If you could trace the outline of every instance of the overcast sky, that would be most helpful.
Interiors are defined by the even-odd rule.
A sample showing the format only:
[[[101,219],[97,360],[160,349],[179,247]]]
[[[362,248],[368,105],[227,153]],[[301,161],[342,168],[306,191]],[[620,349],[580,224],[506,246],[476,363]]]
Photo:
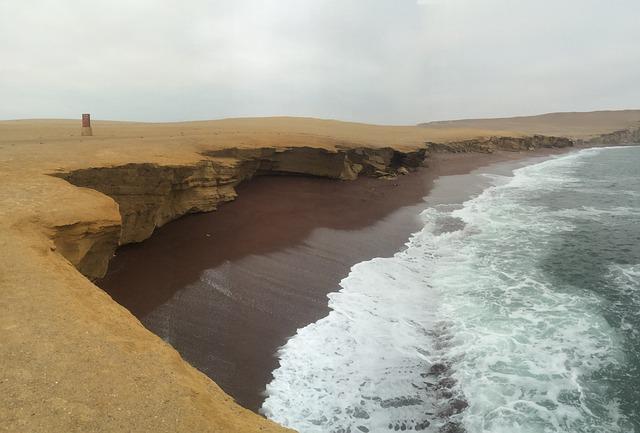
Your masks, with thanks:
[[[640,108],[640,0],[127,0],[0,0],[0,119],[25,118],[76,118],[85,111],[100,119],[162,121],[274,115],[310,116],[381,123],[408,124],[432,120],[533,114],[555,111],[585,111],[599,109]]]

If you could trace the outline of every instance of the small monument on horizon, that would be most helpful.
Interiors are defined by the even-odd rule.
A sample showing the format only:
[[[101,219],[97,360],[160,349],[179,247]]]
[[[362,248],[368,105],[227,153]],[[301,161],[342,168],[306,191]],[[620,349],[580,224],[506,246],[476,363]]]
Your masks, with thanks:
[[[92,130],[91,125],[90,114],[86,113],[82,115],[82,126],[81,135],[84,136],[92,136]]]

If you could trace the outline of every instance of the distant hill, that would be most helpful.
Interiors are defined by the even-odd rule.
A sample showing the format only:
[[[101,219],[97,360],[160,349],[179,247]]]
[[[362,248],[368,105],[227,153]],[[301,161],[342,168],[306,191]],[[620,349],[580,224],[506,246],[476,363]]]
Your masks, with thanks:
[[[486,119],[473,119],[431,122],[421,124],[417,126],[433,129],[475,129],[513,131],[528,135],[533,134],[564,136],[579,138],[588,138],[593,136],[605,134],[621,130],[640,128],[640,110],[621,110],[615,111],[577,112],[554,113],[532,116]]]

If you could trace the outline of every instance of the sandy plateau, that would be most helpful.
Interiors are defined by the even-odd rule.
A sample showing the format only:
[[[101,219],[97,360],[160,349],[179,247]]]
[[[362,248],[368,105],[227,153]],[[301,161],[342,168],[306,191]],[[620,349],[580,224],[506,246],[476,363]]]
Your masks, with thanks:
[[[282,117],[157,124],[93,121],[93,137],[81,137],[79,120],[25,120],[0,122],[0,366],[0,428],[10,432],[37,431],[91,432],[95,431],[216,432],[286,431],[285,429],[237,405],[210,379],[186,363],[174,349],[144,328],[133,315],[90,282],[104,274],[117,246],[145,240],[158,227],[187,213],[211,211],[236,197],[235,186],[254,176],[271,173],[319,176],[348,181],[360,176],[392,178],[421,165],[430,152],[491,152],[498,149],[522,152],[542,147],[563,147],[594,142],[619,143],[640,138],[640,111],[547,115],[543,117],[478,121],[441,122],[416,126],[378,126],[325,120]]]

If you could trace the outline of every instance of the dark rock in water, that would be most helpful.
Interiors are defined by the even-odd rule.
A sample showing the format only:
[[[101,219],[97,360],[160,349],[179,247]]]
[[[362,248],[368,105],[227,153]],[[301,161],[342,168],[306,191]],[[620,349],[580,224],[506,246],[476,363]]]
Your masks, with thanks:
[[[431,366],[430,371],[431,374],[441,374],[449,370],[449,368],[446,364],[442,363],[436,363]]]
[[[426,428],[430,426],[430,422],[427,420],[425,420],[419,423],[418,423],[414,426],[414,430],[419,431],[425,430]]]
[[[450,377],[448,377],[441,379],[438,383],[438,387],[441,388],[446,388],[450,389],[454,387],[457,382],[454,378]]]
[[[311,423],[315,425],[321,425],[325,424],[328,420],[325,416],[323,416],[319,419],[310,420]]]
[[[453,397],[453,393],[451,391],[447,390],[443,390],[440,392],[440,396],[446,399],[452,398]]]
[[[448,407],[443,410],[437,415],[442,418],[447,418],[455,414],[458,414],[468,407],[468,402],[463,399],[454,399],[450,401]]]
[[[364,419],[369,419],[370,416],[369,415],[366,411],[358,407],[357,406],[354,410],[353,415],[355,418]]]
[[[461,412],[468,407],[468,403],[466,400],[462,399],[456,399],[452,401],[451,406],[459,413]]]
[[[464,428],[460,423],[454,422],[449,422],[443,426],[439,429],[439,433],[466,433],[466,432]]]
[[[419,405],[425,403],[420,398],[414,397],[397,397],[399,398],[387,399],[380,402],[380,406],[383,408],[387,408],[392,407],[396,408],[406,406],[412,406]]]
[[[368,433],[369,431],[369,429],[367,427],[363,426],[357,426],[357,429],[364,433]]]

